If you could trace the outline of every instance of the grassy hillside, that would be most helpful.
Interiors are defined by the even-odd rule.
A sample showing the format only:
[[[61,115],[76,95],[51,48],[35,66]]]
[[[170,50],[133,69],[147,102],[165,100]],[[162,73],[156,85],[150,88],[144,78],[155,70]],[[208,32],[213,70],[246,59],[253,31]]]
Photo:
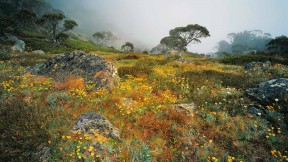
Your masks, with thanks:
[[[140,54],[130,54],[102,52],[91,52],[97,53],[114,64],[117,68],[120,78],[119,85],[110,90],[103,89],[96,91],[91,91],[93,85],[87,84],[80,78],[67,77],[67,82],[57,82],[50,78],[25,73],[24,66],[32,63],[25,64],[29,59],[22,59],[21,66],[17,62],[20,58],[14,57],[15,61],[0,61],[0,94],[1,98],[0,115],[1,144],[0,149],[5,151],[0,153],[0,160],[15,159],[15,160],[31,158],[31,153],[37,145],[46,145],[51,148],[52,161],[191,161],[282,161],[287,160],[288,133],[281,118],[276,112],[271,112],[271,116],[276,119],[277,123],[269,123],[263,118],[249,114],[246,107],[253,102],[245,94],[245,89],[256,85],[262,81],[279,77],[288,77],[288,68],[280,64],[274,64],[272,68],[261,73],[245,72],[242,65],[232,65],[224,64],[217,60],[200,57],[183,56],[192,63],[177,62],[162,55],[155,56]],[[86,112],[94,112],[104,115],[114,125],[121,130],[121,138],[117,140],[108,139],[101,136],[89,138],[84,134],[75,135],[70,132],[78,117]],[[197,105],[193,113],[189,115],[176,111],[172,106],[179,103],[193,103]],[[73,42],[66,43],[69,50],[69,45],[83,47],[90,50],[94,50],[94,46]],[[100,143],[104,149],[95,149],[88,146],[92,142]],[[42,57],[35,57],[34,63],[43,61],[48,58]],[[19,115],[19,109],[21,109],[24,115]],[[9,122],[10,126],[3,124]],[[127,104],[127,99],[132,102]]]
[[[59,53],[70,52],[76,50],[81,50],[86,52],[91,51],[95,51],[114,52],[120,52],[114,49],[98,46],[89,41],[85,41],[74,39],[69,39],[65,41],[60,44],[54,43],[50,41],[52,40],[33,38],[24,38],[25,43],[27,44],[28,50],[32,51],[35,50],[42,50],[47,53]]]

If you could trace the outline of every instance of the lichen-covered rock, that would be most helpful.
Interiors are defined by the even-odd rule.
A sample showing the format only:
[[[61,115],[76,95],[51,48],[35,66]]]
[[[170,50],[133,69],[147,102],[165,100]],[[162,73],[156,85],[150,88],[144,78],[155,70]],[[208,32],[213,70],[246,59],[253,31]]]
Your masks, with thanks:
[[[86,133],[93,135],[96,134],[94,133],[100,134],[108,138],[112,138],[117,139],[120,137],[120,131],[116,128],[103,116],[99,114],[95,113],[87,113],[80,116],[76,124],[76,125],[73,126],[73,131],[77,132]]]
[[[279,79],[275,79],[263,82],[258,85],[258,87],[254,88],[247,89],[246,91],[249,96],[256,99],[263,105],[272,105],[272,104],[280,106],[282,110],[287,110],[288,106],[288,78],[277,78]]]
[[[54,57],[55,58],[50,59],[42,64],[39,64],[32,68],[27,71],[29,71],[36,74],[43,75],[54,78],[56,80],[62,81],[69,76],[73,76],[82,77],[86,83],[87,82],[95,84],[95,88],[98,89],[102,87],[111,88],[117,81],[117,69],[113,65],[102,58],[96,55],[89,54],[82,52],[75,52],[71,53],[66,53],[62,55]]]
[[[257,62],[252,62],[245,65],[244,69],[247,70],[252,70],[256,68],[257,67],[263,69],[271,67],[271,62],[267,61],[266,62],[262,62],[256,61]]]
[[[267,113],[264,107],[261,105],[251,104],[253,105],[249,105],[248,108],[248,113],[256,116],[263,116],[265,117]]]

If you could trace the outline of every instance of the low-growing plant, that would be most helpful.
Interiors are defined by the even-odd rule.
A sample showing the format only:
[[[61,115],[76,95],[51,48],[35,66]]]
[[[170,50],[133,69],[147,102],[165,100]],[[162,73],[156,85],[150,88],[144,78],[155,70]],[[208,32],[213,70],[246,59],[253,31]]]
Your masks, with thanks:
[[[24,113],[32,116],[36,123],[44,121],[42,129],[47,130],[49,137],[43,137],[43,145],[49,141],[47,146],[51,152],[50,161],[170,161],[262,161],[285,161],[287,157],[287,126],[286,117],[272,109],[279,109],[277,103],[266,108],[268,113],[263,113],[259,116],[249,114],[249,105],[253,103],[245,94],[246,88],[257,84],[263,79],[268,79],[278,77],[287,77],[287,66],[275,64],[268,69],[263,71],[258,75],[259,71],[251,72],[248,77],[244,70],[243,66],[235,65],[226,65],[207,58],[195,58],[191,56],[182,56],[189,61],[185,63],[166,59],[161,55],[154,56],[138,54],[139,59],[121,59],[132,54],[121,54],[98,52],[106,59],[114,61],[121,78],[118,85],[108,90],[104,88],[97,90],[93,89],[95,83],[87,83],[78,77],[60,76],[67,79],[63,81],[57,81],[47,77],[28,74],[18,63],[9,61],[0,61],[0,92],[1,104],[6,103],[6,99],[17,96],[17,100],[25,105],[29,105],[29,111],[22,107],[17,114],[6,113],[15,118],[1,117],[0,131],[9,130],[13,137],[17,137],[13,131],[9,129],[7,122],[2,123],[2,118],[12,123]],[[83,133],[70,133],[79,116],[87,112],[93,112],[103,115],[116,127],[121,131],[120,139],[107,139],[100,135],[93,136]],[[28,136],[25,126],[19,125],[19,130],[16,134]],[[13,140],[9,146],[28,145],[27,143],[19,143]],[[193,106],[180,108],[175,105],[184,104]],[[5,152],[17,149],[4,147]],[[37,131],[30,133],[34,136]],[[30,136],[26,141],[31,141]],[[18,55],[16,59],[22,59]],[[8,135],[4,133],[8,140]]]
[[[43,113],[44,109],[36,105],[35,103],[27,102],[25,100],[22,96],[16,96],[14,97],[10,97],[5,100],[1,99],[0,104],[0,128],[1,132],[0,145],[1,152],[0,153],[0,161],[36,161],[36,154],[40,145],[46,145],[50,137],[48,131],[47,114]]]
[[[9,54],[9,53],[8,49],[4,48],[3,48],[1,49],[0,50],[0,60],[5,61],[5,60],[9,60],[11,57]]]
[[[269,61],[273,64],[279,63],[282,64],[286,64],[287,66],[287,58],[284,58],[272,56],[267,55],[249,54],[242,54],[244,55],[240,55],[228,56],[221,59],[219,59],[221,63],[227,64],[238,65],[244,65],[251,62],[256,61],[264,62]]]
[[[152,157],[151,157],[152,155],[150,151],[148,146],[144,143],[142,144],[138,144],[138,141],[135,141],[131,143],[132,160],[131,158],[131,160],[135,162],[150,162],[152,161]],[[136,144],[137,145],[139,146],[135,148],[134,148]]]

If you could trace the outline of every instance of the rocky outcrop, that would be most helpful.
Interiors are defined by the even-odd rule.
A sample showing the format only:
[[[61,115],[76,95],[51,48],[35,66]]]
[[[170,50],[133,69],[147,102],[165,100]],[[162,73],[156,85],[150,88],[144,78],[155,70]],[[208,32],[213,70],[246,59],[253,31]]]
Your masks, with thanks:
[[[248,113],[256,116],[262,116],[266,117],[267,111],[266,113],[266,109],[261,105],[257,105],[254,104],[250,105],[249,105],[248,109]]]
[[[287,102],[288,96],[288,78],[278,78],[280,79],[275,79],[263,82],[258,85],[258,87],[247,89],[246,91],[248,95],[256,99],[261,103],[265,105],[268,105],[272,103],[282,104],[287,107],[287,105],[283,103]]]
[[[76,124],[76,125],[73,126],[73,131],[77,132],[86,133],[93,135],[97,133],[98,134],[100,134],[108,138],[112,138],[117,139],[120,137],[120,131],[116,128],[103,116],[99,114],[93,113],[87,113],[80,116]]]
[[[287,121],[288,115],[288,78],[279,78],[260,83],[257,87],[248,89],[246,91],[247,95],[259,103],[256,105],[250,105],[248,108],[248,113],[265,118],[268,122],[272,123],[275,125],[281,125],[282,121],[283,122],[288,126],[288,119]],[[283,116],[283,119],[279,118],[279,116]]]
[[[43,64],[39,64],[32,68],[27,71],[41,75],[45,75],[53,78],[56,80],[62,81],[68,77],[66,76],[73,76],[82,77],[85,81],[90,83],[95,84],[95,89],[98,89],[102,87],[105,87],[109,89],[116,83],[117,79],[117,69],[110,63],[106,61],[102,58],[96,55],[89,54],[82,52],[75,52],[71,53],[66,53],[62,55],[54,57],[55,58],[50,59]]]
[[[257,62],[252,62],[245,65],[244,69],[247,70],[252,70],[256,68],[257,67],[262,69],[266,69],[271,67],[271,62],[267,61],[266,62],[262,62],[256,61]]]

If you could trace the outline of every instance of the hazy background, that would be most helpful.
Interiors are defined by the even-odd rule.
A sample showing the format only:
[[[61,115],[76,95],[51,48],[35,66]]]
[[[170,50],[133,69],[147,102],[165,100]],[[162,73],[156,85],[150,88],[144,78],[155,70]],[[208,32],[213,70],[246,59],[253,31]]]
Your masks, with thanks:
[[[216,43],[226,38],[227,34],[233,32],[240,32],[246,30],[252,30],[259,29],[266,33],[270,33],[272,37],[284,35],[288,35],[288,0],[80,0],[49,0],[55,8],[63,10],[66,15],[70,18],[76,20],[79,25],[78,29],[90,36],[97,31],[110,31],[125,41],[130,41],[136,46],[146,49],[150,49],[158,44],[163,37],[168,36],[169,30],[179,26],[185,26],[188,24],[198,24],[205,27],[210,31],[211,37],[202,39],[202,44],[193,44],[188,47],[189,51],[201,53],[207,53],[215,50]]]

